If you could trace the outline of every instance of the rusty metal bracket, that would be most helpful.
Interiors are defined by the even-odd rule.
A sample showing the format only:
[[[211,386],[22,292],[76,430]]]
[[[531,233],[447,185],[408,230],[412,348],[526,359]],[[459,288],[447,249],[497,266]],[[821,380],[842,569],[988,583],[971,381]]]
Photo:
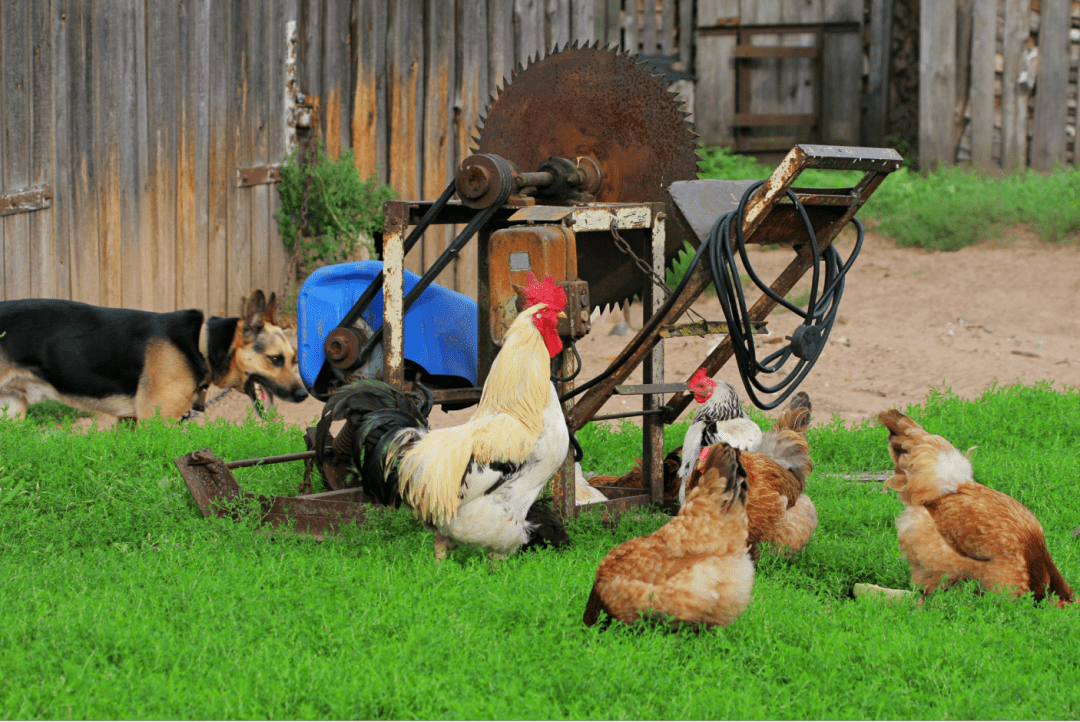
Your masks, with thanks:
[[[0,194],[0,216],[4,216],[45,209],[52,205],[51,186],[45,185]]]
[[[279,183],[282,178],[280,162],[267,165],[242,168],[238,169],[238,185],[241,187],[249,187],[257,185]]]
[[[313,452],[230,462],[224,462],[207,447],[178,458],[174,462],[201,512],[206,517],[212,516],[236,518],[233,503],[239,500],[252,500],[260,506],[261,523],[294,532],[318,535],[339,530],[342,524],[353,523],[362,524],[365,518],[364,495],[361,489],[348,489],[293,497],[256,495],[242,491],[229,468],[303,459]]]

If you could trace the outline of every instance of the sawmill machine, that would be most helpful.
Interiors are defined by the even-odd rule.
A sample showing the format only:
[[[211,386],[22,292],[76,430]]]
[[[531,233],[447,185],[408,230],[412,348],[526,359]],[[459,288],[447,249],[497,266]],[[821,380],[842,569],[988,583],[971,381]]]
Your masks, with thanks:
[[[559,329],[565,348],[551,368],[573,433],[591,420],[642,415],[645,490],[602,488],[608,501],[590,505],[612,513],[662,500],[663,426],[674,421],[692,399],[685,379],[664,383],[663,339],[678,336],[722,335],[723,339],[699,364],[710,376],[734,356],[751,401],[768,409],[787,398],[811,367],[825,344],[843,288],[843,276],[857,253],[862,235],[845,261],[831,243],[885,177],[903,161],[894,150],[813,145],[797,145],[765,181],[697,180],[697,138],[673,95],[648,66],[619,51],[574,44],[519,68],[489,105],[473,149],[441,196],[433,201],[388,201],[384,206],[381,261],[331,266],[312,274],[301,289],[298,306],[300,372],[313,395],[324,400],[333,390],[360,378],[378,378],[416,396],[423,406],[457,408],[476,403],[505,331],[524,302],[518,292],[530,273],[552,276],[567,291],[568,305]],[[574,342],[589,333],[592,311],[620,305],[636,297],[642,301],[643,326],[598,378],[582,380]],[[763,360],[755,357],[752,334],[764,332],[767,315],[780,304],[804,319],[787,344]],[[451,224],[462,230],[421,277],[404,269],[404,257],[429,228]],[[475,243],[478,269],[476,301],[432,283],[468,243]],[[776,244],[794,254],[789,266],[769,285],[755,275],[744,252],[747,244]],[[807,168],[862,171],[861,181],[849,188],[795,188],[792,183]],[[726,318],[687,324],[676,323],[701,292],[715,284]],[[319,471],[341,499],[358,498],[347,488],[351,464],[348,453],[328,452]],[[573,448],[553,483],[556,510],[565,515],[576,515]],[[643,411],[598,416],[598,411],[613,394],[641,394]],[[688,241],[694,253],[688,271],[675,289],[667,289],[663,280]],[[732,283],[738,258],[763,294],[752,306]],[[807,271],[812,271],[812,290],[805,310],[784,298]],[[796,364],[779,384],[763,382],[790,360]],[[643,363],[643,385],[629,387],[624,381]]]

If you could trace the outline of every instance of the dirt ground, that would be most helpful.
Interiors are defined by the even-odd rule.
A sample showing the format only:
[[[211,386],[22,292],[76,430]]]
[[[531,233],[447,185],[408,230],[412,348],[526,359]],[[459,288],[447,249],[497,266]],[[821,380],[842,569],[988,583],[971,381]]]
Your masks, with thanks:
[[[1060,247],[1041,242],[1024,229],[1014,229],[1006,242],[990,241],[952,253],[899,248],[893,242],[870,233],[849,274],[836,325],[822,355],[802,385],[814,402],[816,423],[826,423],[834,413],[849,422],[859,422],[885,409],[923,402],[931,386],[948,387],[964,398],[975,398],[995,380],[1005,383],[1051,380],[1057,385],[1080,386],[1080,248],[1074,239]],[[609,335],[623,314],[619,310],[597,318],[592,333],[578,344],[585,365],[580,380],[588,380],[604,369],[633,337]],[[720,337],[673,339],[664,343],[666,380],[687,380]],[[781,249],[769,251],[751,250],[751,264],[763,279],[770,282],[791,259],[793,252]],[[797,325],[794,313],[776,312],[769,318],[770,336],[760,337],[759,358],[766,355]],[[321,403],[311,398],[301,404],[279,403],[278,408],[288,423],[309,425],[321,411]],[[234,392],[207,410],[211,418],[244,419],[249,402]],[[693,308],[708,320],[724,320],[717,298],[702,296]],[[641,408],[638,397],[614,397],[600,413],[614,413]],[[462,423],[471,411],[431,414],[434,427]],[[743,390],[734,359],[717,374]],[[844,256],[851,251],[853,237],[844,236],[839,246]],[[632,325],[641,327],[640,306],[631,310]],[[642,383],[639,369],[627,383]]]

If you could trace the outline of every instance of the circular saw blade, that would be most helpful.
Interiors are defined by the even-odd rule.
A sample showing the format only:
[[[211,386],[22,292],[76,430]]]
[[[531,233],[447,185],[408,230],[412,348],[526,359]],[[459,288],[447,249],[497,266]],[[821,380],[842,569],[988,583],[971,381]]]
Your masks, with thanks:
[[[532,171],[551,156],[573,159],[588,155],[599,163],[604,181],[595,195],[598,203],[667,202],[667,187],[674,181],[697,179],[696,137],[674,97],[660,79],[632,57],[617,50],[573,46],[550,54],[517,71],[487,109],[475,152],[495,154],[514,162],[523,171]],[[593,308],[622,303],[641,291],[644,278],[630,257],[618,251],[609,234],[587,234],[578,237],[578,276],[589,283]],[[647,235],[644,231],[625,231],[621,234],[638,256],[642,258]],[[666,260],[669,267],[682,247],[683,239],[670,232],[666,237]]]

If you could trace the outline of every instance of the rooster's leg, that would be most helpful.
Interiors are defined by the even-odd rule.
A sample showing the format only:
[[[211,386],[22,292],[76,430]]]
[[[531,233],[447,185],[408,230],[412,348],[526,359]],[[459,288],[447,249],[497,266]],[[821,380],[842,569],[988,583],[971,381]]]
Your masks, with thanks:
[[[446,537],[436,534],[434,543],[435,559],[437,564],[441,564],[451,546],[450,540]]]

